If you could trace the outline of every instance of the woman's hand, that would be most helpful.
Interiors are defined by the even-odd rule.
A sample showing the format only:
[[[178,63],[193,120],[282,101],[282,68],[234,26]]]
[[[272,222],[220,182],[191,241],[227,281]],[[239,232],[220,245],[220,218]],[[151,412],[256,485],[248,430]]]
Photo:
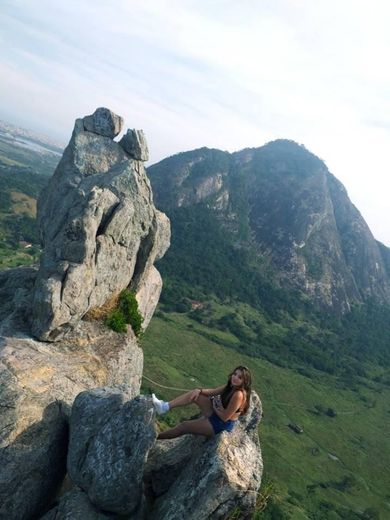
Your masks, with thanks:
[[[192,391],[189,397],[190,397],[190,401],[192,402],[196,401],[201,393],[201,389],[198,388],[193,390]]]

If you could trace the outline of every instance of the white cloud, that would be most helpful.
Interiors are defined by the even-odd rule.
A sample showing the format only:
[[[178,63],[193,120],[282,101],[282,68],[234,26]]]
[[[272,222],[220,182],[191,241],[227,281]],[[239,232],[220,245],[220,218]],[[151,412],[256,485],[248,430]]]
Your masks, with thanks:
[[[125,117],[128,126],[146,129],[153,161],[183,150],[206,145],[231,150],[260,145],[277,137],[292,138],[302,143],[326,161],[330,169],[345,185],[351,197],[379,239],[390,245],[390,229],[385,225],[390,163],[387,152],[390,126],[390,70],[387,65],[390,48],[388,25],[390,6],[385,0],[374,0],[369,4],[362,0],[294,0],[209,0],[161,0],[157,2],[118,0],[70,0],[60,3],[43,0],[38,5],[28,0],[4,1],[0,11],[2,53],[0,95],[0,110],[43,130],[68,137],[75,118],[91,112],[98,106],[108,106]]]

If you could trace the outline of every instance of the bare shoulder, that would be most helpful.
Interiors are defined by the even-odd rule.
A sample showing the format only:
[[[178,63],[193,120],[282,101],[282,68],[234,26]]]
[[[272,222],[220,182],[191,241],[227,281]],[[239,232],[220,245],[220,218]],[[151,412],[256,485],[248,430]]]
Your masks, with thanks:
[[[240,402],[240,406],[246,404],[249,397],[248,398],[248,393],[247,391],[243,389],[239,389],[237,392],[238,396],[239,394]]]
[[[239,402],[245,402],[246,398],[246,394],[245,390],[241,389],[239,389],[234,392],[234,394],[235,400]]]

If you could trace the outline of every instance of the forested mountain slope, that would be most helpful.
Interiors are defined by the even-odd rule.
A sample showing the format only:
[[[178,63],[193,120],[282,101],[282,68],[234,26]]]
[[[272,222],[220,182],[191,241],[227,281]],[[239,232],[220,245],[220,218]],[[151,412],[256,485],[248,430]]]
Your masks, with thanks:
[[[288,140],[278,140],[256,149],[247,149],[232,154],[205,148],[180,154],[166,159],[148,169],[156,203],[172,219],[172,246],[160,264],[166,285],[162,300],[172,308],[184,310],[190,299],[206,299],[213,294],[222,301],[230,300],[248,304],[259,312],[257,319],[250,319],[243,313],[223,320],[216,326],[233,328],[240,323],[244,350],[254,355],[263,354],[282,363],[290,358],[332,372],[350,370],[352,365],[346,359],[375,359],[388,364],[390,339],[389,322],[390,283],[389,270],[389,249],[375,240],[361,215],[349,199],[344,187],[328,170],[323,162],[302,146]],[[277,332],[270,324],[278,324]]]

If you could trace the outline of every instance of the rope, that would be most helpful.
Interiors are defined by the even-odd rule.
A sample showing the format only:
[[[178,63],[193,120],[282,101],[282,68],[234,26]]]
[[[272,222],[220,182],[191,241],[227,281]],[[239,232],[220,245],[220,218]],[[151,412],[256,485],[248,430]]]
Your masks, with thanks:
[[[150,382],[159,387],[170,390],[174,390],[187,392],[192,390],[193,389],[189,389],[173,387],[162,385],[156,382],[144,375],[143,374],[142,378],[145,379]]]
[[[188,392],[194,389],[182,388],[166,386],[158,383],[144,375],[143,374],[142,378],[157,386],[165,389],[177,391]],[[274,402],[275,404],[284,406],[297,408],[298,407],[294,404],[275,401]],[[352,414],[359,413],[359,411],[346,411],[342,412],[337,412],[338,415]]]

